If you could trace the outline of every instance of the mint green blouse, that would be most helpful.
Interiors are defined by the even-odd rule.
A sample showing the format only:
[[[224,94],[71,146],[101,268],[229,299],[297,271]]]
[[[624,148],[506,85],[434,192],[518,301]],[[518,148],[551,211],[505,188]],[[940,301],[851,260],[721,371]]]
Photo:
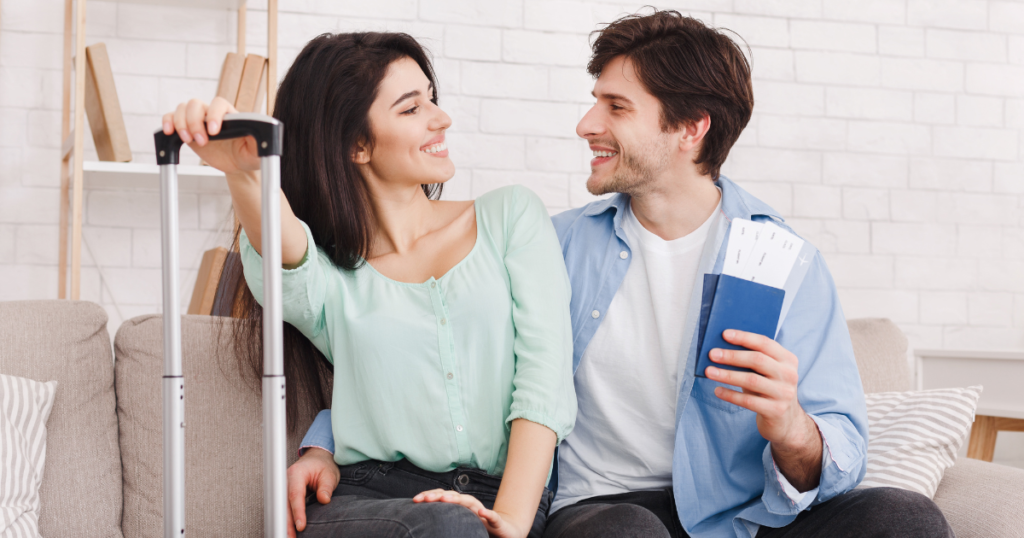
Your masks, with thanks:
[[[343,465],[369,460],[396,461],[404,458],[423,469],[440,473],[468,465],[500,476],[506,464],[510,421],[521,417],[554,430],[559,442],[571,431],[577,412],[571,371],[572,347],[569,311],[570,287],[558,240],[544,205],[532,191],[518,185],[493,190],[474,201],[478,236],[470,254],[440,278],[418,283],[397,282],[379,273],[368,262],[352,272],[336,267],[322,249],[310,247],[298,268],[283,271],[283,318],[302,332],[334,365],[332,416],[336,463]],[[240,246],[244,276],[257,301],[263,303],[262,259],[242,232]],[[309,245],[316,246],[307,224],[303,223]]]

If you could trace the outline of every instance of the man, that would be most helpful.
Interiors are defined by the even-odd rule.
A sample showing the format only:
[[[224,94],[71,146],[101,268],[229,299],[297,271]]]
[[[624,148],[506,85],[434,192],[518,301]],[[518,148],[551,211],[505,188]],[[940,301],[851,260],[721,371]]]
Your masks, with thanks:
[[[595,104],[577,126],[577,134],[588,141],[595,156],[587,186],[591,193],[617,195],[553,217],[572,284],[574,380],[579,402],[577,424],[559,449],[551,489],[555,492],[545,538],[648,536],[682,537],[953,536],[938,507],[919,494],[888,488],[853,490],[865,474],[867,426],[864,398],[850,340],[834,285],[820,253],[807,242],[785,285],[781,319],[775,339],[728,329],[722,337],[746,350],[711,350],[713,362],[752,369],[748,372],[710,367],[697,378],[697,330],[704,273],[721,273],[730,225],[736,218],[773,223],[788,230],[778,213],[718,173],[730,150],[752,115],[753,95],[749,66],[738,46],[722,33],[673,11],[657,11],[647,16],[625,16],[598,32],[588,70],[595,78]],[[321,502],[328,501],[336,481],[324,454],[297,462],[289,479],[300,501],[307,485],[316,488]],[[329,422],[320,416],[303,445],[333,448]]]

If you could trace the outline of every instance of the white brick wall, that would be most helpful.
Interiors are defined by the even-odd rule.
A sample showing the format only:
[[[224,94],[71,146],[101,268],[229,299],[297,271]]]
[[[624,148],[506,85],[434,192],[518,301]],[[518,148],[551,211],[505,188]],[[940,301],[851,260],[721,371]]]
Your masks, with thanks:
[[[723,171],[776,207],[822,249],[836,277],[848,316],[889,316],[901,324],[917,347],[1024,347],[1024,3],[995,0],[704,0],[664,3],[741,34],[752,52],[756,103],[754,117]],[[585,190],[587,151],[573,129],[589,105],[592,82],[585,73],[589,31],[638,5],[608,0],[386,0],[367,2],[306,1],[281,3],[281,77],[304,42],[320,32],[379,29],[407,31],[422,39],[434,53],[440,78],[441,104],[455,120],[449,139],[458,174],[445,189],[448,197],[465,198],[508,183],[523,183],[538,191],[552,212],[591,201]],[[0,278],[0,299],[55,297],[62,8],[61,0],[4,0],[0,31]],[[235,16],[227,11],[157,7],[90,1],[88,42],[107,42],[136,161],[152,162],[150,135],[161,113],[190,96],[211,97],[224,53],[235,46]],[[159,309],[156,192],[87,191],[85,235],[97,260],[86,254],[82,295],[126,316]],[[230,207],[225,192],[182,195],[183,275],[195,275],[197,252],[226,240],[217,234]],[[250,50],[262,53],[266,20],[263,3],[253,0],[248,17]],[[191,281],[183,281],[183,300],[190,294]]]

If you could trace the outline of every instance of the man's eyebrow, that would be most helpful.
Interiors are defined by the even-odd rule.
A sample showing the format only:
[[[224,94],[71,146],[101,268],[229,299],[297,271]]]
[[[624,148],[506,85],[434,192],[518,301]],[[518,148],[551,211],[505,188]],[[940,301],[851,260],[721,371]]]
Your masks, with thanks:
[[[418,90],[413,90],[402,95],[392,104],[390,108],[392,108],[408,98],[420,96],[421,92]],[[434,88],[432,83],[428,85],[428,92]]]
[[[608,93],[603,93],[599,96],[604,99],[616,101],[620,101],[624,103],[632,105],[633,103],[631,100],[624,96],[618,94]],[[591,95],[596,98],[598,97],[592,90]]]

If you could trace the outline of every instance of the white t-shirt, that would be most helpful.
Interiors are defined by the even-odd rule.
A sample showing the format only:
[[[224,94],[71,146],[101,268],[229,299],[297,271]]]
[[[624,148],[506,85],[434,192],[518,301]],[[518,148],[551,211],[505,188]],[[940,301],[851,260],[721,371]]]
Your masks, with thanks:
[[[628,206],[621,219],[633,258],[602,322],[584,354],[574,379],[579,404],[575,428],[558,449],[559,486],[551,512],[589,497],[665,488],[672,485],[672,459],[675,435],[675,413],[680,381],[679,372],[685,364],[684,347],[688,349],[692,335],[684,334],[689,300],[697,275],[704,244],[720,207],[695,231],[678,239],[666,241],[644,228]]]

